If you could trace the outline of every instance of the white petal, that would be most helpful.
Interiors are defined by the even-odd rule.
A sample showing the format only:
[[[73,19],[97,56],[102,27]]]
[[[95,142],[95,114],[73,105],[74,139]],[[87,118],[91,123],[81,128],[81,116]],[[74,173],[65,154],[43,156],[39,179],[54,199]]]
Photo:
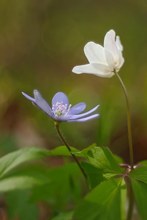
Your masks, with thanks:
[[[72,71],[73,72],[79,74],[84,73],[93,74],[97,76],[104,77],[108,78],[114,75],[114,72],[113,74],[112,69],[110,69],[107,65],[96,63],[91,63],[93,64],[88,64],[77,66],[74,67]]]
[[[94,63],[92,64],[93,68],[97,69],[97,73],[95,75],[102,77],[109,78],[113,76],[114,75],[113,68],[107,65],[106,65],[99,63]]]
[[[119,53],[119,58],[117,66],[119,70],[120,69],[124,63],[124,59],[122,55],[121,50]]]
[[[84,50],[84,52],[87,58],[90,63],[92,62],[97,63],[95,62],[105,63],[106,61],[105,56],[104,47],[103,47],[100,45],[93,42],[89,42],[85,45]]]
[[[108,66],[113,70],[115,67],[115,61],[113,56],[111,52],[107,50],[105,50],[105,54]]]
[[[121,51],[123,51],[123,47],[121,43],[120,38],[119,36],[116,36],[116,44],[117,48]]]
[[[104,48],[113,54],[113,56],[117,63],[118,59],[118,49],[116,45],[115,38],[115,34],[114,30],[111,30],[107,32],[104,39]]]

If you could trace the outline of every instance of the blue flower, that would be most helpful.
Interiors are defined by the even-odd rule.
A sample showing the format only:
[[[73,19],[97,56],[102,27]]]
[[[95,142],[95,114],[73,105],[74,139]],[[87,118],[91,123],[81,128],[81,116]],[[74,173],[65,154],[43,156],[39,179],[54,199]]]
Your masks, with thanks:
[[[62,122],[60,121],[75,122],[82,122],[90,120],[99,116],[99,114],[91,114],[96,111],[99,106],[99,105],[84,113],[82,113],[85,109],[86,108],[86,104],[83,102],[77,104],[73,106],[70,104],[69,103],[68,97],[62,92],[57,92],[54,96],[52,100],[52,107],[50,107],[50,106],[44,98],[43,100],[43,98],[38,90],[34,90],[33,93],[34,93],[34,97],[32,97],[23,92],[22,93],[25,97],[33,103],[43,111],[50,117],[55,121]]]

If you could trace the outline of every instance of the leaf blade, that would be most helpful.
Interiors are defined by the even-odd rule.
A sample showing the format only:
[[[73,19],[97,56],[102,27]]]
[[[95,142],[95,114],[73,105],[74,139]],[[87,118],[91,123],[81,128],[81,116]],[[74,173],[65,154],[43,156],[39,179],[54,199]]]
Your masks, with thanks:
[[[48,155],[48,150],[36,148],[23,148],[8,154],[0,158],[0,178],[4,177],[7,174],[12,170],[21,164],[25,163],[25,162],[42,158]]]

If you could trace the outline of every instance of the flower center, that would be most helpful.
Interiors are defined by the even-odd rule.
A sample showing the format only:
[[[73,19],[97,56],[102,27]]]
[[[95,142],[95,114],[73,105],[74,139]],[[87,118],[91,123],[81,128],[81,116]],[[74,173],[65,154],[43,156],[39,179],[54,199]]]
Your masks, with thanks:
[[[60,116],[66,115],[69,111],[70,109],[70,104],[69,106],[66,104],[61,103],[63,102],[55,102],[57,103],[53,105],[52,108],[53,111],[55,116],[59,117]]]

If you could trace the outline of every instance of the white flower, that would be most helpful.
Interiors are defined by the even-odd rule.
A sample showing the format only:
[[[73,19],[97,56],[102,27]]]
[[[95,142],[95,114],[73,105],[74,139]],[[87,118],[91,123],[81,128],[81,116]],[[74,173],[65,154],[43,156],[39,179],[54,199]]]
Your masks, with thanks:
[[[124,62],[124,59],[122,54],[123,48],[118,35],[117,37],[114,30],[111,30],[106,33],[104,40],[104,46],[102,46],[93,42],[89,42],[85,45],[84,50],[84,52],[89,62],[89,64],[82,65],[78,66],[75,66],[72,70],[72,72],[79,74],[84,73],[93,74],[97,76],[103,77],[107,77],[108,78],[113,76],[115,72],[118,72],[122,66]]]

